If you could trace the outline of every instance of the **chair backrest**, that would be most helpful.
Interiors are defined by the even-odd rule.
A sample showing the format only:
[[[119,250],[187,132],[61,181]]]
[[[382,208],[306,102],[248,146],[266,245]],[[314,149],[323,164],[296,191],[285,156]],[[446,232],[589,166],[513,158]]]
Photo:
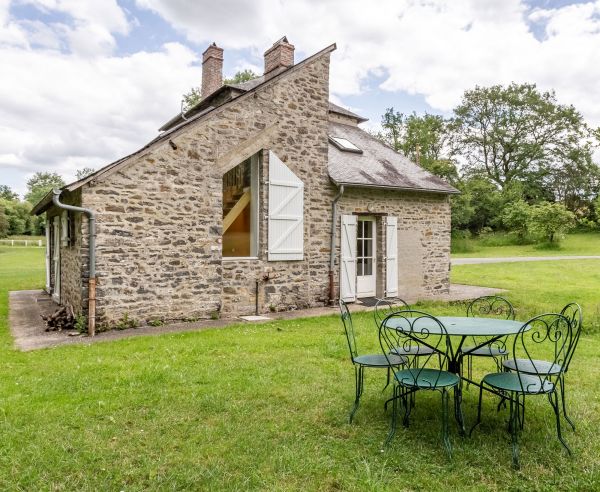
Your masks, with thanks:
[[[425,346],[431,348],[434,352],[420,357],[420,365],[409,372],[403,371],[401,376],[403,380],[398,379],[399,382],[413,384],[418,380],[422,384],[422,374],[430,359],[434,358],[436,362],[440,359],[441,367],[447,366],[447,362],[452,356],[452,347],[446,329],[440,320],[429,314],[419,311],[409,309],[389,314],[381,323],[379,329],[379,337],[381,348],[387,359],[389,366],[394,367],[390,355],[396,353],[396,348],[407,350],[417,346]],[[424,383],[436,388],[441,375],[440,371],[435,371],[429,380]]]
[[[466,313],[467,317],[492,317],[515,320],[515,313],[512,304],[506,299],[500,296],[494,295],[482,296],[470,302]]]
[[[354,358],[358,356],[358,352],[357,347],[355,334],[351,315],[347,305],[341,298],[339,304],[341,315],[341,319],[343,324],[346,337],[350,353],[351,360],[354,361]]]
[[[535,392],[543,393],[547,384],[554,384],[553,378],[561,374],[565,369],[572,337],[572,326],[570,320],[560,313],[550,313],[537,316],[529,320],[521,327],[514,340],[512,354],[522,390],[530,393]],[[516,359],[524,359],[529,361],[529,367],[534,366],[541,360],[551,362],[553,370],[532,378],[530,374],[523,373],[518,370],[520,366]],[[548,354],[552,354],[550,359]]]
[[[569,320],[571,324],[571,334],[570,347],[569,347],[565,363],[565,372],[567,371],[578,343],[581,332],[583,321],[582,309],[579,304],[573,302],[568,304],[561,310],[561,314]]]
[[[410,309],[409,305],[402,299],[398,298],[382,298],[377,300],[377,303],[375,304],[374,315],[375,322],[377,327],[379,327],[382,321],[390,314],[394,312]]]

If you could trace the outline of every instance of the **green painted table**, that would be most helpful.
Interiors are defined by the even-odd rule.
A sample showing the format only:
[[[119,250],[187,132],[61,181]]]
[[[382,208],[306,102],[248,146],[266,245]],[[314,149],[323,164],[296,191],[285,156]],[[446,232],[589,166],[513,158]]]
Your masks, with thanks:
[[[491,344],[505,336],[517,334],[521,328],[525,323],[520,321],[490,318],[476,317],[442,317],[436,317],[445,328],[447,333],[450,337],[451,348],[451,352],[448,356],[448,370],[460,376],[461,374],[461,361],[464,356],[479,348]],[[467,352],[461,351],[463,344],[467,337],[473,336],[487,337],[485,341],[470,348]],[[418,329],[427,329],[429,333],[434,335],[443,333],[439,326],[435,323],[427,324],[424,318],[423,322],[418,325]],[[389,319],[390,326],[399,330],[402,317]],[[458,344],[454,350],[452,340],[458,338]],[[409,321],[413,321],[417,318],[405,318]],[[478,385],[476,382],[470,381],[468,382]]]

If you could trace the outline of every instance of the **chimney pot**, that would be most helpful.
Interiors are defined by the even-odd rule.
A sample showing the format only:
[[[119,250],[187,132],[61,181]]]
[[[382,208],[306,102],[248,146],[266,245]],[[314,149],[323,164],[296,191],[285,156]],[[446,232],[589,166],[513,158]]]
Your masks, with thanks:
[[[223,49],[219,47],[213,42],[205,51],[203,54],[202,69],[202,76],[201,97],[204,99],[218,89],[223,85],[223,76],[222,72],[223,68]]]
[[[284,68],[288,68],[294,65],[294,46],[288,42],[287,38],[285,36],[273,44],[264,54],[264,74],[267,79],[280,72],[276,69]]]

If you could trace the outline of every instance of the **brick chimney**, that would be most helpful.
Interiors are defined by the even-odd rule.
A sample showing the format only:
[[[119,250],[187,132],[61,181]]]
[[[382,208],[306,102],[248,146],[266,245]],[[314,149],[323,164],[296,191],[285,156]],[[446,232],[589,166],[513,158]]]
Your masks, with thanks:
[[[287,37],[284,37],[274,43],[272,47],[267,50],[264,54],[264,73],[266,80],[280,72],[276,69],[282,68],[287,68],[294,65],[294,46],[288,42]]]
[[[223,76],[222,72],[223,66],[223,49],[219,47],[213,42],[206,50],[203,54],[202,69],[202,78],[201,97],[204,99],[218,89],[223,85]]]

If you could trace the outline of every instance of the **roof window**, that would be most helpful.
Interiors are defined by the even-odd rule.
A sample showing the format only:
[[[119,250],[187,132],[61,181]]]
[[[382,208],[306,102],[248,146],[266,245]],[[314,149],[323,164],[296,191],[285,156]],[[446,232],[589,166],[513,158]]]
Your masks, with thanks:
[[[340,150],[349,152],[358,153],[363,153],[363,151],[346,138],[340,137],[329,136],[330,141]]]

